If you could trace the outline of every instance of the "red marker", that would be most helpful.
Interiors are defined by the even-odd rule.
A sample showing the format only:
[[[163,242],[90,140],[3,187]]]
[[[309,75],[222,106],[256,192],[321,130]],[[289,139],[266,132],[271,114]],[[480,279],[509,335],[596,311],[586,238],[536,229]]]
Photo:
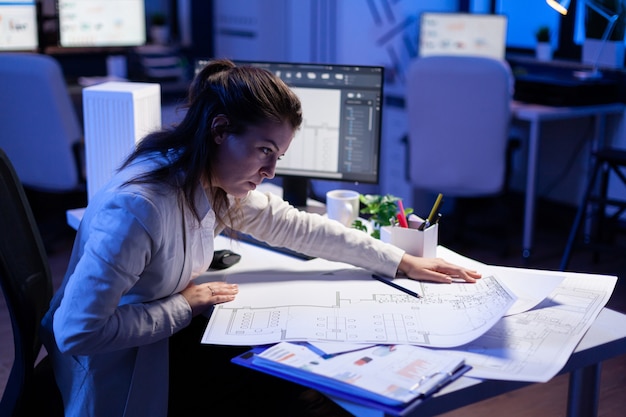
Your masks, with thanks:
[[[399,222],[399,225],[404,228],[408,228],[408,223],[403,205],[402,201],[398,199],[397,204],[399,209],[399,213],[397,214],[397,218]]]

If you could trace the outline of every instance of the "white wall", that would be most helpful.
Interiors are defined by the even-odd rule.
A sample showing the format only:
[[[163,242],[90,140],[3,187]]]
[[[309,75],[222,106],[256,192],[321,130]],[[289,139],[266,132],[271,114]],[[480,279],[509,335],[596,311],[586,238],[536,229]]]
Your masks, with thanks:
[[[288,59],[291,23],[289,18],[290,0],[215,0],[214,5],[214,31],[215,39],[214,48],[216,57],[223,58],[246,60],[283,60]]]

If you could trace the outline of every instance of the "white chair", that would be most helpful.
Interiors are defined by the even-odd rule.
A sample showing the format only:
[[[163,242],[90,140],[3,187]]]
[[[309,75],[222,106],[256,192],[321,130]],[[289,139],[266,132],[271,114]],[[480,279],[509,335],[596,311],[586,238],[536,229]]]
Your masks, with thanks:
[[[0,146],[12,161],[19,178],[25,187],[46,192],[70,192],[85,189],[84,172],[81,161],[82,128],[69,94],[59,63],[53,58],[46,55],[26,53],[1,53],[0,58],[0,114],[2,118],[2,127],[0,131]]]
[[[433,56],[415,59],[411,64],[408,71],[406,101],[409,126],[410,180],[414,187],[443,193],[452,196],[479,196],[496,194],[503,189],[506,167],[506,156],[511,115],[510,105],[512,98],[512,77],[510,69],[505,61],[480,57],[454,56]]]
[[[511,118],[511,104],[514,82],[511,70],[506,61],[483,57],[457,56],[429,56],[415,59],[409,66],[407,79],[406,104],[409,130],[407,172],[410,182],[415,189],[443,194],[445,199],[458,201],[464,198],[496,196],[504,190],[507,178],[509,139],[509,126]]]

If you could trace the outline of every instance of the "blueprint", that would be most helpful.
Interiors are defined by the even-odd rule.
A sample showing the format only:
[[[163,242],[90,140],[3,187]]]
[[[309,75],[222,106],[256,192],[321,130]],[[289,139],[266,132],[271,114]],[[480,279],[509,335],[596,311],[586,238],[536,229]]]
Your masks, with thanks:
[[[567,361],[579,342],[608,301],[617,283],[617,276],[539,270],[482,265],[449,251],[437,253],[452,262],[513,278],[527,284],[532,290],[537,284],[536,279],[544,280],[545,276],[560,277],[561,281],[546,298],[532,309],[504,317],[483,335],[470,343],[446,352],[458,354],[473,368],[465,375],[480,378],[536,382],[546,382],[558,374]],[[518,288],[522,286],[511,283],[509,288]]]
[[[583,275],[581,276],[568,276],[554,292],[535,308],[526,312],[504,317],[481,337],[455,350],[462,357],[473,367],[466,375],[482,378],[537,382],[546,382],[556,375],[565,364],[578,343],[607,302],[616,282],[616,277]]]
[[[417,292],[423,297],[417,298],[374,280],[369,272],[356,268],[346,269],[303,277],[303,273],[274,273],[268,277],[262,272],[230,275],[227,281],[239,283],[240,291],[235,301],[215,306],[202,343],[237,345],[256,345],[290,341],[314,341],[374,344],[409,344],[433,347],[450,347],[463,345],[482,335],[498,321],[515,301],[515,296],[493,275],[484,277],[475,284],[444,284],[422,283],[407,279],[397,279],[393,281]]]
[[[204,278],[240,283],[240,292],[234,302],[216,305],[203,339],[204,343],[239,345],[273,344],[282,341],[309,340],[329,353],[353,349],[360,344],[383,344],[406,343],[444,349],[448,354],[461,356],[473,369],[465,375],[481,378],[535,382],[545,382],[557,375],[611,296],[617,281],[615,276],[503,267],[483,264],[439,246],[436,255],[449,261],[481,272],[484,276],[477,284],[455,283],[448,285],[424,283],[403,279],[394,280],[425,297],[417,299],[374,280],[367,272],[344,264],[317,259],[305,262],[286,262],[284,256],[255,248],[243,246],[230,247],[244,254],[244,261],[229,270]]]

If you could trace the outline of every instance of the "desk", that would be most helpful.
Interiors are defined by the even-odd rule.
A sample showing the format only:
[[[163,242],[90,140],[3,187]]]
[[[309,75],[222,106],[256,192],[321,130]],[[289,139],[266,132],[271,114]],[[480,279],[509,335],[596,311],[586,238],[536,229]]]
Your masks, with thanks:
[[[600,362],[622,354],[626,353],[626,315],[604,308],[580,342],[560,372],[561,374],[570,373],[570,389],[568,411],[569,417],[594,416],[597,410]],[[530,385],[528,382],[484,380],[462,377],[438,393],[431,399],[407,411],[406,416],[424,417],[433,416],[446,412]],[[271,251],[241,243],[232,243],[222,236],[216,240],[216,248],[230,248],[243,255],[242,261],[236,268],[239,272],[270,268],[277,271],[283,268],[298,270],[311,270],[315,262],[296,260],[288,261],[281,255]],[[335,399],[338,403],[357,416],[384,416],[381,411],[369,409],[361,405],[341,400]],[[227,270],[212,273],[212,279],[228,275],[232,271]]]
[[[570,388],[568,397],[568,417],[590,417],[596,415],[599,395],[600,369],[601,362],[626,353],[626,315],[604,308],[584,336],[560,372],[561,374],[570,373]],[[446,412],[524,387],[531,384],[526,382],[484,380],[462,377],[444,388],[429,400],[408,411],[407,416],[424,417],[433,416]],[[216,240],[216,249],[228,248],[236,251],[243,255],[243,259],[261,259],[261,262],[250,262],[254,265],[241,266],[252,270],[267,267],[275,268],[292,262],[304,266],[311,261],[302,261],[244,243],[230,242],[227,238],[220,236]],[[382,412],[365,408],[357,404],[336,400],[349,411],[359,416],[383,416]],[[68,211],[68,223],[73,227],[77,227],[82,217],[83,209]],[[219,278],[221,274],[228,274],[229,270],[212,273],[212,279]]]
[[[593,117],[595,121],[595,130],[592,145],[594,149],[604,141],[605,116],[612,114],[622,114],[626,107],[620,103],[570,107],[557,107],[517,102],[513,102],[512,109],[512,118],[530,123],[530,131],[528,147],[527,176],[526,183],[523,228],[523,246],[522,257],[527,260],[531,255],[534,224],[534,216],[536,195],[535,194],[538,152],[540,140],[540,126],[542,122],[547,121],[572,119],[584,117]]]

